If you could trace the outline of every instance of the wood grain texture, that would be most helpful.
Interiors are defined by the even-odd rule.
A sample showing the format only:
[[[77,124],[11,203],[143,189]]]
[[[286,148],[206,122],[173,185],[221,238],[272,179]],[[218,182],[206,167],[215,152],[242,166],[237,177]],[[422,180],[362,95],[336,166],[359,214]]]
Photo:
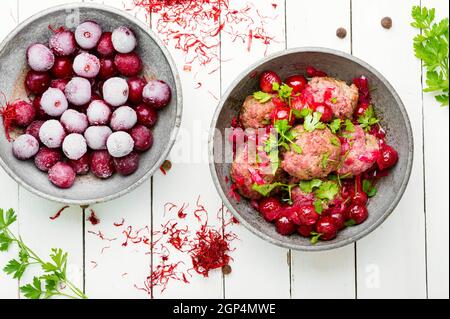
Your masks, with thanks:
[[[405,8],[405,1],[366,1],[353,1],[352,15],[353,21],[353,54],[364,60],[380,71],[396,89],[404,103],[411,121],[415,147],[412,175],[405,193],[397,208],[382,226],[357,244],[358,298],[426,298],[426,279],[425,240],[423,152],[422,129],[421,74],[420,61],[413,56],[412,41],[415,31],[410,25],[410,7],[419,1],[413,1]],[[393,27],[389,30],[382,28],[380,21],[385,15],[393,19]]]
[[[449,189],[449,167],[448,163],[449,153],[449,107],[442,108],[435,100],[432,94],[424,93],[423,102],[425,169],[425,182],[427,247],[428,298],[449,298],[449,203],[448,199]],[[421,0],[422,5],[431,8],[436,8],[436,21],[448,17],[449,5],[448,1],[442,1]],[[424,74],[422,86],[426,87],[426,78]]]
[[[287,34],[288,48],[311,46],[327,47],[351,53],[350,1],[342,0],[330,2],[325,0],[313,2],[309,1],[287,0]],[[292,257],[292,293],[294,298],[355,298],[355,262],[354,245],[350,245],[333,251],[314,253],[293,252]],[[341,27],[347,29],[347,36],[342,40],[336,36],[336,30]],[[304,69],[298,71],[304,74]]]

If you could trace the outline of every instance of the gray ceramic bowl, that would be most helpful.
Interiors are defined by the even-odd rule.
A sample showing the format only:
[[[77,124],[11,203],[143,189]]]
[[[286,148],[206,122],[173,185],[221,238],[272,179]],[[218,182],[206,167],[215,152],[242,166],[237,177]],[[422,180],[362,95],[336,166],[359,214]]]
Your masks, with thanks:
[[[295,250],[316,251],[334,249],[351,243],[367,235],[381,224],[395,208],[402,196],[409,180],[413,161],[413,136],[407,113],[401,100],[393,88],[381,74],[368,64],[352,56],[345,53],[323,48],[301,48],[278,53],[259,62],[242,73],[234,82],[223,96],[213,119],[209,144],[209,154],[211,173],[217,189],[225,204],[243,225],[260,237],[274,244]],[[371,217],[364,223],[355,227],[348,228],[341,232],[336,239],[327,242],[322,241],[315,245],[311,245],[308,239],[295,235],[288,237],[279,235],[272,224],[268,223],[253,209],[248,201],[244,199],[238,202],[228,195],[227,175],[229,177],[230,163],[224,163],[221,159],[225,154],[222,146],[224,142],[220,142],[220,136],[224,136],[224,130],[230,126],[231,121],[238,113],[246,96],[259,89],[259,74],[265,70],[274,70],[283,78],[296,73],[303,73],[307,66],[312,66],[325,71],[332,76],[350,83],[354,77],[362,75],[367,77],[372,87],[377,88],[373,93],[373,101],[382,124],[387,132],[387,141],[399,152],[400,158],[399,162],[388,177],[382,179],[378,185],[379,191],[378,195],[370,200],[368,207]]]
[[[40,196],[52,200],[72,204],[88,204],[111,200],[127,193],[142,183],[157,170],[167,156],[175,140],[181,122],[182,98],[180,79],[174,62],[163,44],[147,26],[125,12],[100,4],[77,3],[55,7],[38,13],[21,24],[6,38],[0,46],[0,89],[10,101],[19,98],[26,98],[23,84],[27,68],[25,56],[26,47],[34,43],[47,43],[50,35],[49,25],[54,27],[65,26],[73,30],[77,25],[76,21],[78,13],[80,23],[86,20],[93,20],[99,23],[103,29],[111,31],[118,26],[126,25],[132,28],[135,32],[139,42],[137,50],[144,63],[144,73],[147,78],[158,78],[167,82],[173,90],[173,98],[170,105],[161,112],[158,123],[153,131],[155,137],[153,148],[141,156],[140,167],[132,176],[122,177],[117,174],[112,178],[104,181],[96,178],[92,174],[82,177],[78,177],[74,186],[67,190],[58,189],[49,182],[46,174],[37,170],[32,161],[26,162],[21,162],[14,158],[11,151],[11,144],[5,139],[3,124],[0,124],[0,164],[19,184]]]

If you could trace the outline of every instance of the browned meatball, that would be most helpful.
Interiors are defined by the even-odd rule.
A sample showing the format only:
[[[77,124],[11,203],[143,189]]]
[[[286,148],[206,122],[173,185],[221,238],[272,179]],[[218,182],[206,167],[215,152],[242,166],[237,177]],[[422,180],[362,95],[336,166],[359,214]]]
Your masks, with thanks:
[[[292,150],[284,153],[281,167],[289,174],[302,180],[310,180],[316,178],[324,178],[337,169],[340,159],[341,146],[338,138],[327,128],[320,130],[317,129],[312,132],[308,132],[300,125],[293,128],[298,134],[294,142],[303,150],[300,154]]]
[[[240,120],[242,124],[245,128],[262,128],[267,126],[271,121],[271,115],[276,107],[272,101],[269,101],[265,103],[261,103],[256,100],[253,96],[248,96],[245,101],[241,110],[240,116]]]
[[[351,118],[357,106],[359,96],[358,89],[354,84],[348,86],[346,82],[327,77],[315,77],[310,80],[307,87],[305,90],[304,94],[311,94],[315,103],[326,103],[332,108],[334,116],[340,118]]]
[[[378,156],[379,150],[379,146],[377,138],[371,134],[365,133],[363,129],[359,125],[355,125],[355,132],[345,132],[345,134],[348,138],[343,140],[341,154],[343,156],[341,166],[337,172],[341,175],[347,175],[356,176],[361,174],[373,166]]]

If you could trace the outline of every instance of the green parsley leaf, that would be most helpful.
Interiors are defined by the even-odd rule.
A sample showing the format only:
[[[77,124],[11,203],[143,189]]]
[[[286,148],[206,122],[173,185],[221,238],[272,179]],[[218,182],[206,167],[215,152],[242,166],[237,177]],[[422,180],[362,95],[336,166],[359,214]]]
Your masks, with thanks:
[[[290,145],[291,149],[295,151],[296,153],[301,154],[302,154],[303,151],[301,147],[295,143],[291,143]]]
[[[7,211],[6,212],[2,209],[0,209],[0,230],[2,230],[6,228],[12,224],[17,220],[14,210],[10,209]]]
[[[314,232],[311,232],[312,237],[311,238],[310,243],[314,245],[318,243],[320,238],[323,234],[318,233]]]
[[[322,114],[319,112],[314,112],[312,115],[310,114],[305,117],[304,124],[305,131],[312,132],[317,129],[325,129],[326,127],[326,125],[320,121]]]
[[[0,252],[3,251],[8,251],[11,244],[12,244],[13,240],[6,232],[0,232]]]
[[[369,198],[374,197],[377,193],[377,188],[373,185],[371,181],[367,180],[363,180],[362,186],[363,190],[367,195]]]
[[[316,212],[320,215],[322,214],[323,210],[323,201],[319,199],[317,199],[314,203],[314,207]]]
[[[330,141],[332,145],[340,147],[341,145],[341,144],[338,138],[334,136],[330,139]]]
[[[328,165],[329,157],[330,159],[330,155],[328,152],[323,155],[321,163],[323,168],[326,169]]]
[[[261,103],[265,103],[271,100],[272,99],[272,95],[271,94],[260,91],[253,93],[253,96],[257,101]]]
[[[352,133],[356,132],[355,131],[355,127],[351,120],[347,119],[346,118],[345,125],[345,131]]]
[[[439,22],[435,22],[435,9],[429,9],[425,7],[415,6],[412,9],[412,18],[415,20],[410,24],[421,31],[413,40],[413,45],[416,57],[422,60],[424,66],[427,70],[426,75],[427,77],[426,82],[428,87],[423,91],[436,93],[435,99],[443,106],[449,106],[449,59],[448,55],[449,49],[449,19],[445,18]]]
[[[306,193],[312,193],[314,189],[319,187],[321,186],[323,182],[321,180],[317,179],[312,179],[314,180],[306,181],[300,181],[299,186],[302,191]]]
[[[338,119],[335,119],[328,125],[331,131],[335,134],[340,130],[342,122],[342,119],[336,118]]]
[[[346,227],[351,227],[356,225],[357,224],[355,220],[351,219],[350,219],[346,221],[345,224]]]
[[[376,118],[374,111],[373,106],[369,106],[363,115],[358,117],[358,122],[363,129],[367,131],[368,130],[369,130],[371,126],[376,124],[379,123],[379,119]]]
[[[279,183],[274,183],[272,184],[265,184],[261,185],[257,184],[253,184],[252,187],[253,190],[256,191],[265,197],[268,197],[272,191],[281,186],[285,184]]]
[[[322,199],[333,200],[336,195],[338,194],[339,190],[339,185],[332,181],[327,181],[322,183],[315,193],[317,198]]]
[[[330,100],[333,104],[335,104],[337,103],[337,98],[335,97]]]
[[[20,291],[23,293],[26,298],[33,299],[40,299],[44,292],[42,289],[41,281],[38,277],[34,277],[33,282],[32,284],[28,284],[24,286],[20,287]]]

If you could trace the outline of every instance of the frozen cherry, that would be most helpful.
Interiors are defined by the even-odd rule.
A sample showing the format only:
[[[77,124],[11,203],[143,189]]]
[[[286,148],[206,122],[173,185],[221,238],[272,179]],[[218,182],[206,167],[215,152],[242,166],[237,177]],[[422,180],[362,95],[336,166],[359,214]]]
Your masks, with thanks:
[[[31,158],[36,155],[36,154],[39,150],[39,143],[37,139],[31,135],[27,134],[23,134],[16,138],[14,142],[12,147],[13,153],[16,158],[20,160],[27,160]]]
[[[49,46],[52,50],[56,56],[67,56],[72,55],[75,51],[77,47],[75,39],[74,33],[68,30],[61,30],[56,32],[50,37],[49,42]]]
[[[41,98],[42,97],[38,96],[34,98],[32,105],[36,112],[36,118],[42,120],[47,120],[49,117],[42,109],[40,102]]]
[[[271,71],[266,71],[261,74],[260,79],[260,87],[263,92],[270,93],[274,92],[273,88],[273,84],[277,82],[280,86],[281,84],[281,79],[275,72]]]
[[[38,94],[42,94],[44,92],[49,88],[51,80],[50,76],[48,72],[38,72],[33,70],[29,70],[26,76],[25,83],[26,88],[32,93],[38,95]]]
[[[53,66],[51,70],[51,73],[55,78],[62,79],[68,78],[72,76],[72,67],[73,69],[72,61],[70,58],[66,57],[57,57]]]
[[[73,64],[73,69],[75,73],[79,76],[86,78],[92,78],[96,77],[99,73],[100,69],[100,63],[99,59],[95,56],[91,54],[87,53],[81,53],[75,57]]]
[[[118,77],[114,77],[107,80],[103,85],[103,89],[102,89],[104,100],[109,104],[116,107],[119,106],[124,105],[128,99],[129,94],[129,90],[127,82],[123,79]]]
[[[156,123],[158,119],[158,114],[156,110],[152,108],[145,104],[139,104],[141,105],[137,106],[135,110],[137,114],[137,118],[138,124],[144,125],[148,127],[153,127]]]
[[[109,153],[106,151],[94,151],[91,156],[91,161],[90,165],[92,173],[99,178],[106,179],[113,175],[115,170],[113,160]]]
[[[77,160],[79,159],[87,153],[87,146],[85,138],[81,134],[73,133],[68,135],[67,135],[64,140],[62,146],[63,151],[67,158],[73,160]]]
[[[302,236],[307,238],[311,236],[311,234],[314,230],[314,225],[310,226],[309,226],[302,225],[297,228],[297,232]]]
[[[88,21],[81,24],[76,28],[75,33],[75,37],[76,41],[81,48],[88,50],[92,49],[96,47],[102,34],[101,27],[96,23],[92,21]]]
[[[102,150],[106,149],[106,143],[109,137],[112,133],[112,130],[107,126],[90,126],[92,127],[88,127],[84,134],[84,136],[87,142],[87,144],[91,149],[96,150]]]
[[[349,208],[348,215],[348,219],[353,220],[356,224],[360,224],[364,222],[368,217],[368,210],[366,206],[360,205],[353,205]]]
[[[110,108],[104,101],[100,100],[96,100],[92,101],[87,109],[87,117],[90,125],[107,125],[109,122],[111,117],[111,113],[112,113]]]
[[[68,101],[72,104],[76,106],[81,106],[87,104],[91,99],[92,94],[91,87],[91,83],[87,79],[79,77],[74,77],[66,86],[65,93]]]
[[[333,112],[332,108],[328,105],[320,105],[315,107],[315,112],[319,112],[321,115],[321,116],[320,120],[323,122],[328,123],[332,121],[333,117]]]
[[[306,86],[308,82],[307,81],[305,77],[301,75],[293,75],[289,77],[285,80],[285,82],[286,84],[293,89],[292,92],[294,94],[300,93]]]
[[[271,222],[275,221],[279,216],[280,215],[280,211],[282,207],[280,202],[277,198],[273,197],[269,197],[271,198],[266,198],[261,200],[258,206],[259,210],[259,211],[266,221]]]
[[[131,137],[133,138],[134,144],[134,150],[139,151],[143,152],[149,150],[153,145],[153,135],[151,131],[146,127],[142,125],[136,125],[130,132]]]
[[[129,154],[133,151],[134,145],[134,141],[132,137],[126,132],[121,131],[119,132],[115,132],[110,135],[107,141],[107,148],[110,155],[118,158],[123,157]]]
[[[315,224],[318,220],[320,216],[319,215],[315,210],[314,206],[310,205],[306,205],[304,206],[300,206],[298,209],[298,213],[299,221],[300,225],[311,226]]]
[[[38,140],[39,140],[39,132],[41,127],[44,122],[45,121],[37,120],[35,121],[34,121],[28,126],[26,130],[26,134],[32,135],[34,137]]]
[[[115,50],[120,53],[128,53],[132,52],[135,48],[137,44],[137,41],[133,31],[128,28],[129,27],[122,26],[117,28],[112,32],[112,43]]]
[[[62,115],[60,119],[60,121],[63,126],[68,133],[74,133],[83,134],[87,128],[88,126],[88,120],[86,115],[82,113],[72,109],[67,109]]]
[[[110,32],[104,32],[101,36],[99,41],[97,45],[97,51],[101,57],[107,57],[112,56],[115,52],[112,41],[112,33]]]
[[[129,53],[120,53],[115,56],[114,62],[117,69],[122,76],[130,77],[138,75],[142,69],[142,62],[138,54],[134,52]]]
[[[296,231],[296,227],[294,223],[289,220],[286,216],[282,216],[282,217],[277,219],[275,223],[276,229],[278,233],[284,236],[288,236],[292,234]]]
[[[35,164],[38,169],[44,172],[48,172],[48,170],[61,160],[62,156],[61,152],[59,150],[55,149],[50,149],[46,147],[41,147],[34,159]]]
[[[128,99],[131,103],[136,104],[142,103],[143,99],[143,90],[147,83],[147,82],[144,78],[140,77],[132,77],[134,78],[129,78],[127,81],[129,88],[129,97]]]
[[[67,164],[62,162],[59,162],[49,169],[49,174],[48,172],[49,179],[54,185],[60,188],[65,189],[72,187],[74,183],[76,175],[72,168]]]
[[[117,70],[116,68],[113,60],[109,58],[101,58],[100,61],[100,68],[98,76],[101,80],[106,80],[111,78],[117,75]]]
[[[321,239],[325,241],[326,241],[334,239],[337,236],[338,228],[335,224],[333,218],[332,218],[328,216],[324,216],[319,219],[319,220],[316,225],[316,232],[320,234],[321,234],[320,240]]]
[[[42,143],[46,146],[50,148],[57,148],[61,147],[61,146],[66,134],[63,127],[59,121],[55,120],[49,120],[44,122],[41,127],[39,133],[39,138]]]
[[[133,152],[128,155],[120,158],[114,158],[113,161],[114,162],[115,170],[120,174],[124,176],[130,175],[132,174],[138,169],[139,165],[139,156],[137,153]]]
[[[170,102],[172,95],[171,90],[168,84],[163,81],[159,80],[152,80],[144,87],[143,92],[143,101],[152,107],[159,110],[167,106]]]
[[[60,89],[50,88],[42,95],[40,103],[42,108],[45,113],[53,117],[58,117],[66,111],[68,107],[68,102],[65,95]]]
[[[68,82],[70,81],[67,79],[55,79],[51,81],[50,86],[51,88],[55,88],[60,90],[64,92]]]
[[[21,127],[25,127],[31,124],[31,122],[35,119],[36,115],[36,111],[32,104],[29,103],[23,100],[15,100],[11,105],[14,111],[14,124]]]
[[[90,164],[91,158],[89,153],[84,154],[80,159],[76,160],[68,160],[67,162],[72,168],[76,174],[77,175],[86,175],[90,170]]]
[[[380,150],[379,155],[377,159],[377,163],[380,170],[385,170],[390,168],[396,165],[399,159],[399,156],[397,151],[390,146],[386,144],[383,144]]]
[[[129,130],[134,127],[137,122],[137,115],[135,111],[135,110],[128,106],[121,106],[114,111],[111,117],[110,126],[111,127],[113,131],[125,131]]]
[[[55,56],[49,48],[42,44],[32,44],[27,50],[27,62],[31,69],[35,71],[42,72],[50,70],[54,64],[55,60]]]

